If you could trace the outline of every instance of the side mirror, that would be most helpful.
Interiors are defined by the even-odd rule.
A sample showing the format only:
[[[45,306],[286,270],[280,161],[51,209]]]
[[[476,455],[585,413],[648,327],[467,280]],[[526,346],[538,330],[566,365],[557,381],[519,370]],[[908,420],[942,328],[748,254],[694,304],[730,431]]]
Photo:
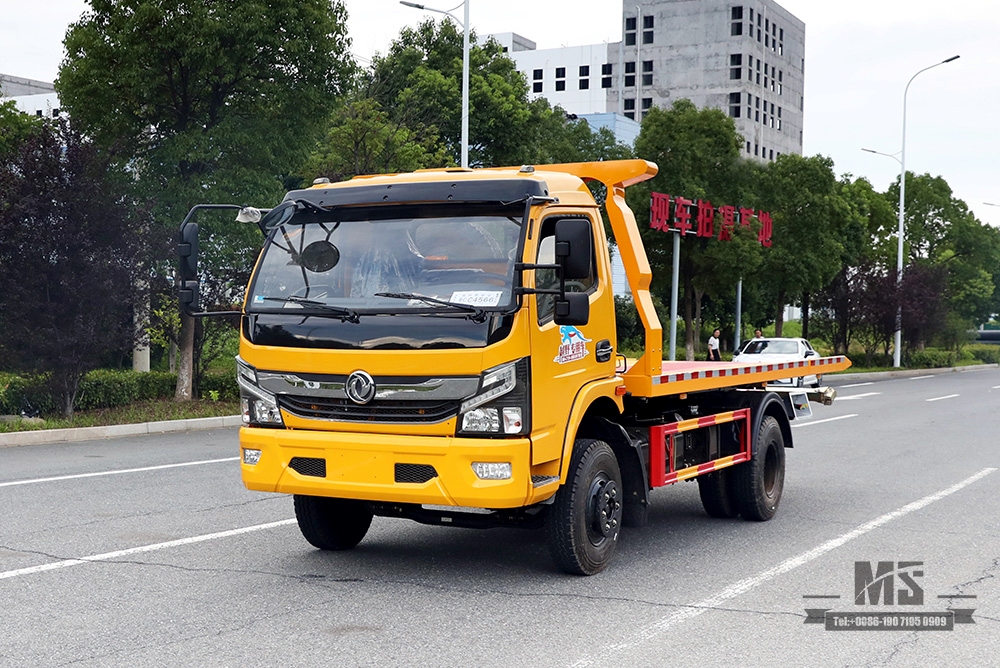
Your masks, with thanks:
[[[286,223],[292,218],[296,211],[297,206],[295,202],[291,201],[284,201],[272,209],[260,220],[259,224],[262,230],[266,233],[272,229],[280,226]]]
[[[556,261],[562,266],[563,278],[569,280],[576,280],[586,278],[591,275],[591,261],[593,256],[591,230],[589,221],[585,219],[563,219],[557,221],[555,227],[555,251]],[[566,324],[579,324],[577,323],[562,323]]]
[[[558,325],[586,325],[589,321],[589,296],[585,293],[566,293],[562,298],[556,299],[555,304],[554,322]]]
[[[199,280],[182,280],[180,283],[178,293],[179,306],[184,313],[188,315],[194,315],[200,311],[199,284]]]
[[[198,255],[199,251],[198,236],[199,229],[197,223],[188,223],[180,229],[180,237],[177,250],[179,259],[179,273],[181,281],[186,282],[196,280],[198,273]]]

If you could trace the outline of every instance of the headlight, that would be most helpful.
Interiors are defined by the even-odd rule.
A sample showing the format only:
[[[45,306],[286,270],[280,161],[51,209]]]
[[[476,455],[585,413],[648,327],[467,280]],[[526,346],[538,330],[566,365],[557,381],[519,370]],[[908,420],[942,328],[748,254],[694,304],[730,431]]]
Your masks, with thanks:
[[[522,435],[530,432],[530,393],[528,387],[529,369],[527,357],[499,366],[484,372],[477,393],[461,404],[457,432],[458,436],[511,436]]]
[[[272,426],[283,427],[283,422],[275,395],[264,390],[257,385],[256,370],[238,356],[236,360],[237,374],[237,381],[240,389],[241,401],[241,413],[243,424],[251,426]]]

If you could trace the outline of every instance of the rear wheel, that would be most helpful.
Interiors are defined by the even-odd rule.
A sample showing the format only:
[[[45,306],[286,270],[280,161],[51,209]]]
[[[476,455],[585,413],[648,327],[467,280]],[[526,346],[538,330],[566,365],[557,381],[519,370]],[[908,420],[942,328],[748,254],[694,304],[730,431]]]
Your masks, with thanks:
[[[771,519],[775,514],[782,495],[785,467],[785,452],[782,432],[778,422],[773,416],[764,416],[759,427],[753,445],[753,454],[750,461],[735,467],[733,473],[735,498],[739,512],[746,520],[763,521]]]
[[[615,551],[622,521],[624,496],[620,470],[616,457],[608,444],[601,440],[581,439],[575,443],[567,482],[557,494],[548,518],[548,533],[550,550],[557,565],[566,572],[581,575],[593,575],[606,568]]]
[[[356,500],[300,495],[294,495],[294,507],[297,521],[301,532],[308,542],[319,549],[339,551],[352,549],[364,538],[371,524],[373,515],[366,503]]]
[[[708,515],[715,518],[735,518],[739,513],[733,488],[732,468],[725,468],[714,472],[697,477],[699,492],[703,506]]]

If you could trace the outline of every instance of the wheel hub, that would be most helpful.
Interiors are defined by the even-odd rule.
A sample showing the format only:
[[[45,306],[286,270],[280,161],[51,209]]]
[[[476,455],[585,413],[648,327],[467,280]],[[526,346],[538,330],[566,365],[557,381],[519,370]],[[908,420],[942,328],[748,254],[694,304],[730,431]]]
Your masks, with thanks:
[[[615,481],[603,478],[593,480],[590,490],[590,510],[591,524],[594,534],[598,539],[608,537],[616,532],[621,521],[622,507],[619,488]]]

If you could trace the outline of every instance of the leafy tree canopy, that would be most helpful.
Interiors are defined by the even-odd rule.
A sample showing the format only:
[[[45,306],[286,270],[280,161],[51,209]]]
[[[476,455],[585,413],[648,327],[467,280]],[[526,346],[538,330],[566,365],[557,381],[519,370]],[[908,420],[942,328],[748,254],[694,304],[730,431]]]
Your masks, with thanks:
[[[132,202],[125,193],[123,176],[91,142],[64,123],[47,123],[23,139],[0,164],[0,234],[0,265],[11,278],[0,293],[0,367],[48,375],[55,394],[62,397],[63,414],[71,416],[78,385],[86,372],[99,367],[105,356],[131,349],[136,337],[130,313],[145,281],[141,268],[152,224],[148,211]]]

